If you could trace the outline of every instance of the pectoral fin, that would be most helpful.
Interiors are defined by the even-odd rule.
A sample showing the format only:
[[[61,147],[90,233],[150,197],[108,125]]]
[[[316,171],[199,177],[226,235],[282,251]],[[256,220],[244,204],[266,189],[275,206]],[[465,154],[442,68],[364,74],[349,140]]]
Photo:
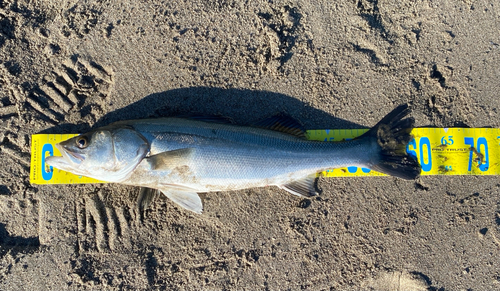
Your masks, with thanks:
[[[294,195],[301,196],[305,196],[307,197],[314,196],[317,194],[315,189],[315,185],[316,175],[310,175],[303,178],[284,185],[280,185],[279,188],[283,189]]]
[[[154,155],[147,158],[147,160],[150,164],[153,170],[167,170],[175,168],[179,166],[186,165],[190,160],[194,152],[194,148],[182,148],[184,149],[179,149],[165,152]]]
[[[202,213],[203,209],[202,201],[197,193],[193,191],[182,191],[170,188],[160,189],[160,191],[164,194],[170,199],[176,203],[180,206],[186,209],[194,212],[200,214]]]

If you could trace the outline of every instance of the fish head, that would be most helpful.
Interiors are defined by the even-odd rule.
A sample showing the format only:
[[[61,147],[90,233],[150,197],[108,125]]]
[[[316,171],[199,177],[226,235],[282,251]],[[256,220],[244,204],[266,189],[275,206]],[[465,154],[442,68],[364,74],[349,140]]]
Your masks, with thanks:
[[[57,149],[61,152],[62,156],[51,156],[46,159],[47,164],[56,168],[62,170],[75,174],[111,182],[120,182],[126,179],[129,175],[149,152],[149,143],[142,135],[133,129],[128,127],[105,127],[72,138],[56,144]]]

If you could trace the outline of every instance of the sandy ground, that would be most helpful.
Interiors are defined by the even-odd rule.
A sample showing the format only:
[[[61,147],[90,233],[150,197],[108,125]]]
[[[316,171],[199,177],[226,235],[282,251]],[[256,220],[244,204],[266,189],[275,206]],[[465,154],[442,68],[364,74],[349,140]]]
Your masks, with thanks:
[[[485,290],[500,289],[500,180],[496,177],[423,177],[411,182],[389,177],[320,179],[321,195],[314,199],[300,199],[274,187],[203,195],[205,211],[201,216],[180,209],[165,198],[157,199],[141,220],[135,206],[138,189],[117,185],[84,185],[38,186],[29,184],[30,134],[80,132],[117,120],[191,113],[228,116],[244,125],[283,111],[301,121],[308,129],[370,127],[398,104],[410,103],[418,126],[442,126],[499,127],[500,57],[500,2],[492,0],[442,0],[258,1],[207,0],[191,1],[26,1],[0,0],[0,152],[0,290]]]

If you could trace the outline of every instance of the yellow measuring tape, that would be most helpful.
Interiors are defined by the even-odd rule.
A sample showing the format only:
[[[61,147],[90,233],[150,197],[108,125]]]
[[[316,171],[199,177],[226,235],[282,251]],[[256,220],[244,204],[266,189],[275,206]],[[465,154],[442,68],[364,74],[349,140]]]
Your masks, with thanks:
[[[415,138],[407,145],[407,152],[417,158],[422,168],[421,175],[500,175],[500,129],[488,128],[414,128],[411,133]],[[54,145],[78,134],[37,134],[32,136],[32,146],[30,180],[31,184],[70,184],[101,183],[105,182],[73,174],[50,167],[45,163],[45,157],[53,155],[62,155]],[[334,142],[352,139],[363,134],[369,129],[351,129],[347,130],[307,130],[308,139],[313,140]],[[342,168],[327,170],[321,174],[330,177],[379,176],[385,175],[368,169],[355,167]]]

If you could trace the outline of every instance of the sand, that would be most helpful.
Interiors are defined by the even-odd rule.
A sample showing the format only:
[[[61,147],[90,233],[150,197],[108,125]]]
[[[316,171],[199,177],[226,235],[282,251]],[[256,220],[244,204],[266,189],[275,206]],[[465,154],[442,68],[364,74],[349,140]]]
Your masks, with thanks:
[[[417,126],[499,127],[500,57],[500,2],[491,0],[331,1],[234,1],[230,0],[168,1],[21,1],[0,0],[0,223],[0,290],[485,290],[500,289],[500,180],[495,176],[422,177],[412,182],[390,177],[320,179],[318,185],[323,191],[316,199],[300,199],[274,187],[203,195],[205,211],[201,216],[181,209],[165,198],[158,198],[142,218],[135,207],[138,189],[119,185],[29,185],[31,133],[77,133],[118,120],[188,114],[225,115],[244,125],[281,112],[300,120],[309,129],[334,128],[363,128],[372,126],[396,105],[410,103]]]

